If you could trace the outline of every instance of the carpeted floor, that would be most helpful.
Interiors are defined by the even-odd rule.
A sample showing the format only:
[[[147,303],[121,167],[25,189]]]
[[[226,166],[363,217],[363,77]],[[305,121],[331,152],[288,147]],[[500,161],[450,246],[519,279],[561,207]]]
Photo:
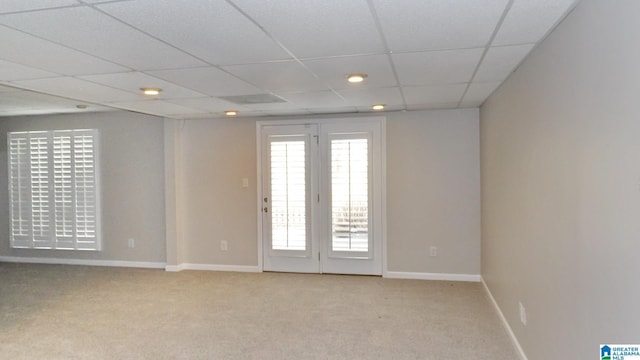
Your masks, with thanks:
[[[509,339],[479,283],[447,282],[387,279],[372,277],[270,273],[228,273],[187,271],[172,273],[155,270],[74,266],[0,263],[0,359],[279,359],[518,359]]]

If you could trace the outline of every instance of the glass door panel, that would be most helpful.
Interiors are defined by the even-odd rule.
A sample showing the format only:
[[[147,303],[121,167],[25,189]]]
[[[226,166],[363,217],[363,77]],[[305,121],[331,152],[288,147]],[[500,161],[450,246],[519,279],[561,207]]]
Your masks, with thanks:
[[[271,213],[272,250],[307,250],[307,244],[306,223],[307,219],[306,192],[306,167],[305,140],[296,140],[272,141],[270,145],[271,149]]]
[[[331,207],[332,251],[367,252],[369,248],[369,203],[368,139],[331,139]]]

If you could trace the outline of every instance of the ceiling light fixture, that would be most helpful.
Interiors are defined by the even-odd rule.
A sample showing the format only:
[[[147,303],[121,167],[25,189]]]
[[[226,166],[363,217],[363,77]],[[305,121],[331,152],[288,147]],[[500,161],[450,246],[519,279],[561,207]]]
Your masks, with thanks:
[[[372,106],[372,109],[378,111],[382,110],[386,107],[385,106],[384,104],[376,104]]]
[[[88,107],[87,105],[83,104],[80,104],[76,105],[76,108],[79,109],[87,109]]]
[[[141,88],[140,90],[146,95],[156,96],[157,95],[163,90],[159,88]]]
[[[239,113],[235,110],[227,110],[223,113],[227,116],[235,116]]]
[[[347,76],[347,78],[348,82],[353,83],[359,83],[364,81],[367,77],[367,75],[365,74],[351,74]]]

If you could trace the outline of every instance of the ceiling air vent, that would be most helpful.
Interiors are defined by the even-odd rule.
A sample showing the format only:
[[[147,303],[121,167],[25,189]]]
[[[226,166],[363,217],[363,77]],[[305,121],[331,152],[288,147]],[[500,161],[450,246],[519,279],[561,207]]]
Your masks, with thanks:
[[[270,94],[254,94],[252,95],[226,96],[220,96],[219,98],[239,105],[256,104],[279,103],[287,102],[285,100],[277,96]]]

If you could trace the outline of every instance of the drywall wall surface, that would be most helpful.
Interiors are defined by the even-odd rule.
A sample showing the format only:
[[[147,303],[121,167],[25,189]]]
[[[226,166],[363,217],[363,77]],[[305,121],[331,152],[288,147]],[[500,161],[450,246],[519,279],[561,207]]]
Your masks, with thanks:
[[[257,194],[256,125],[254,119],[228,119],[186,120],[182,130],[183,212],[184,262],[192,264],[257,266],[258,253],[257,242]],[[223,251],[220,246],[222,241],[227,241],[227,250]],[[242,179],[248,179],[249,187],[243,187]]]
[[[479,126],[477,109],[445,110],[389,113],[387,124],[387,231],[388,271],[400,272],[464,274],[480,274],[480,217]],[[430,256],[430,249],[434,245],[437,249],[437,257]]]
[[[640,1],[630,1],[583,0],[481,108],[482,240],[482,275],[529,359],[558,358],[585,359],[599,356],[599,343],[638,343],[640,331],[639,285],[640,263],[640,124],[638,113],[640,42]],[[524,305],[527,317],[526,327],[520,320],[519,301]]]
[[[387,116],[387,248],[388,270],[398,272],[469,274],[480,274],[480,249],[479,130],[477,109],[449,110],[382,113],[375,116]],[[257,178],[256,131],[256,120],[244,118],[187,120],[182,130],[183,161],[184,227],[185,263],[196,264],[258,266],[257,189],[260,183]],[[332,116],[273,118],[273,120],[300,119],[324,119]],[[438,257],[429,257],[429,246],[438,247]],[[225,251],[221,250],[221,240],[226,240],[229,248]],[[242,178],[248,179],[249,188],[242,188]],[[359,116],[334,115],[340,118]]]
[[[15,257],[50,258],[123,261],[161,263],[165,262],[165,245],[163,120],[157,117],[118,111],[114,112],[65,115],[10,117],[0,119],[0,203],[6,204],[0,207],[0,256]],[[102,252],[86,252],[58,250],[10,249],[9,211],[6,132],[64,129],[98,129],[100,140],[100,161],[102,216]],[[134,239],[134,248],[129,247],[129,238]]]

